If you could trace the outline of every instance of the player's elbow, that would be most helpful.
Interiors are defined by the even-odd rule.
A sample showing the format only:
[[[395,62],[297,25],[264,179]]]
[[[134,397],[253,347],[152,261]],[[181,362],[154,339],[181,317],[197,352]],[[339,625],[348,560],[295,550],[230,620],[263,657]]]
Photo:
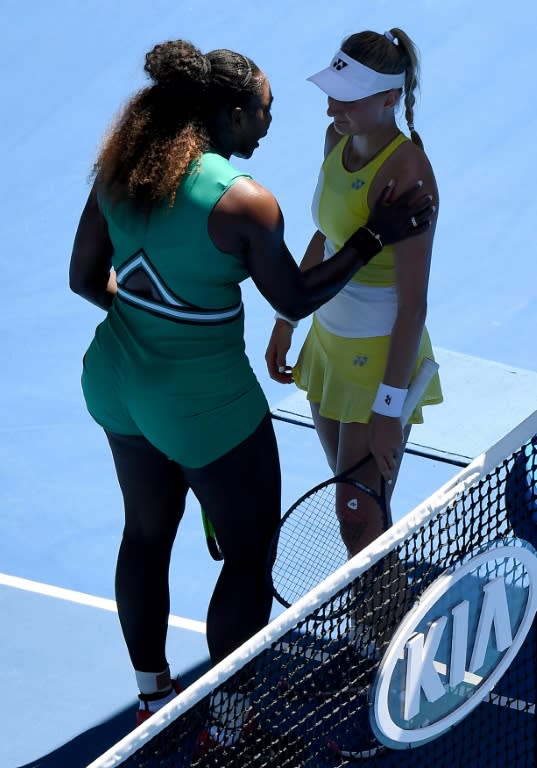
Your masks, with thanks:
[[[427,315],[427,311],[428,307],[426,299],[419,301],[414,301],[410,303],[403,304],[399,303],[398,314],[398,318],[415,327],[422,327],[425,323]]]
[[[292,289],[287,291],[285,296],[279,296],[277,302],[273,302],[273,305],[277,312],[278,312],[290,320],[297,321],[302,319],[311,313],[312,309],[312,301],[311,296],[299,283],[294,285]]]
[[[69,287],[72,292],[84,298],[90,298],[94,292],[94,287],[88,280],[85,275],[81,274],[78,270],[70,269],[69,274]]]
[[[69,272],[69,287],[71,291],[78,295],[84,296],[84,282],[79,274],[75,271],[71,269]]]
[[[416,322],[424,326],[427,316],[428,306],[426,298],[417,305],[415,312]]]
[[[281,315],[287,319],[294,322],[298,321],[304,318],[309,312],[301,313],[298,309],[296,303],[291,304],[274,304],[273,306],[277,313]]]
[[[91,276],[77,269],[70,269],[69,274],[69,287],[74,293],[91,302],[96,304],[99,295],[103,292],[104,288],[102,284],[102,280],[98,280],[95,276]]]

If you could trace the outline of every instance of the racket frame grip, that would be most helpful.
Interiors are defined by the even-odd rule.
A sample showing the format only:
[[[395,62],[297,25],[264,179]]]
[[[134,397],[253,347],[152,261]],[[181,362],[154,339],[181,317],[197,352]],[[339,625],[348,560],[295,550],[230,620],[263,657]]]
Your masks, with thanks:
[[[213,525],[202,506],[200,509],[207,547],[208,551],[213,560],[218,561],[223,561],[223,555],[218,544],[215,531]]]
[[[405,427],[422,397],[430,382],[439,369],[439,364],[435,361],[429,358],[425,357],[421,362],[419,369],[410,384],[403,406],[401,417],[401,422]]]

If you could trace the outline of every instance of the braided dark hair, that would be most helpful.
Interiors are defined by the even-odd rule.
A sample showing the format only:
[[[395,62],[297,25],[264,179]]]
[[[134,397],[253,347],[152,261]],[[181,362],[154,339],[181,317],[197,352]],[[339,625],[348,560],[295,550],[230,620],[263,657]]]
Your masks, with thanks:
[[[215,49],[205,55],[210,64],[211,74],[209,90],[212,98],[228,103],[232,102],[233,106],[247,107],[250,101],[258,97],[261,92],[264,81],[264,76],[255,63],[246,56],[227,49]]]
[[[209,82],[211,66],[206,56],[198,49],[189,42],[182,40],[177,40],[158,44],[146,54],[144,69],[154,83],[161,88],[191,91],[195,93],[204,88]]]
[[[351,35],[342,42],[341,50],[354,59],[376,71],[385,74],[405,74],[404,95],[405,117],[413,143],[423,149],[423,142],[414,127],[414,120],[415,90],[419,88],[419,56],[416,46],[405,32],[397,27],[388,31],[392,38],[397,39],[397,44],[386,35],[371,31],[365,31]]]
[[[175,40],[155,45],[146,55],[144,69],[152,81],[152,85],[140,91],[130,100],[107,136],[93,170],[112,202],[128,198],[136,208],[149,212],[154,205],[166,201],[170,207],[174,204],[177,190],[184,175],[196,166],[196,161],[210,144],[210,124],[212,114],[226,106],[244,106],[252,96],[257,94],[263,82],[262,74],[253,62],[240,54],[226,50],[217,50],[205,55],[189,41]]]

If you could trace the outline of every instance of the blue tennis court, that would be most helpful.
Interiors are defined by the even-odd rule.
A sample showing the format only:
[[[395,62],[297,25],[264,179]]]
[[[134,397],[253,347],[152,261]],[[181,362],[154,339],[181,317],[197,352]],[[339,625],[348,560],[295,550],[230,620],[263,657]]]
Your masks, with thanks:
[[[422,92],[415,119],[439,181],[441,204],[430,283],[428,327],[440,360],[445,400],[412,434],[412,443],[426,448],[405,457],[393,504],[396,521],[451,478],[459,468],[451,459],[470,460],[534,410],[537,402],[537,265],[534,255],[533,139],[537,131],[537,118],[531,97],[536,4],[451,0],[401,0],[396,7],[379,0],[367,4],[275,1],[250,7],[233,0],[221,5],[208,0],[139,2],[3,0],[0,6],[0,56],[3,65],[2,176],[4,307],[2,315],[0,426],[0,609],[1,765],[7,768],[82,768],[133,728],[137,690],[113,604],[114,565],[122,527],[122,503],[105,438],[86,413],[80,388],[81,358],[102,313],[67,290],[67,272],[73,237],[89,189],[88,179],[100,139],[119,105],[140,86],[144,52],[158,41],[185,36],[203,49],[228,46],[251,56],[269,76],[274,97],[271,132],[244,168],[277,195],[286,219],[287,244],[298,260],[311,235],[310,198],[315,185],[327,120],[324,100],[305,77],[326,63],[344,36],[357,29],[403,27],[419,45],[422,58]],[[172,561],[172,619],[168,643],[171,669],[189,683],[208,667],[204,628],[206,606],[219,566],[207,554],[197,502],[190,497]],[[291,411],[293,419],[275,420],[283,471],[283,508],[329,473],[314,433],[303,418],[304,402],[268,378],[263,357],[274,313],[249,282],[244,287],[248,354],[276,416]],[[294,347],[297,351],[305,330],[298,328]]]

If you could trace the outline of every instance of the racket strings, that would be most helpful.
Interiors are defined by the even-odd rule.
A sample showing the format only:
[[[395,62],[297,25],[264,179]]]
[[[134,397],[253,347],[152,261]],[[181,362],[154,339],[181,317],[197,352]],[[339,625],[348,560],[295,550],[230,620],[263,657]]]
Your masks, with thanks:
[[[272,577],[275,596],[283,605],[290,606],[348,561],[349,556],[356,553],[382,532],[383,511],[377,500],[356,485],[352,480],[341,482],[328,482],[303,498],[286,514],[280,527],[275,560],[272,569]]]

